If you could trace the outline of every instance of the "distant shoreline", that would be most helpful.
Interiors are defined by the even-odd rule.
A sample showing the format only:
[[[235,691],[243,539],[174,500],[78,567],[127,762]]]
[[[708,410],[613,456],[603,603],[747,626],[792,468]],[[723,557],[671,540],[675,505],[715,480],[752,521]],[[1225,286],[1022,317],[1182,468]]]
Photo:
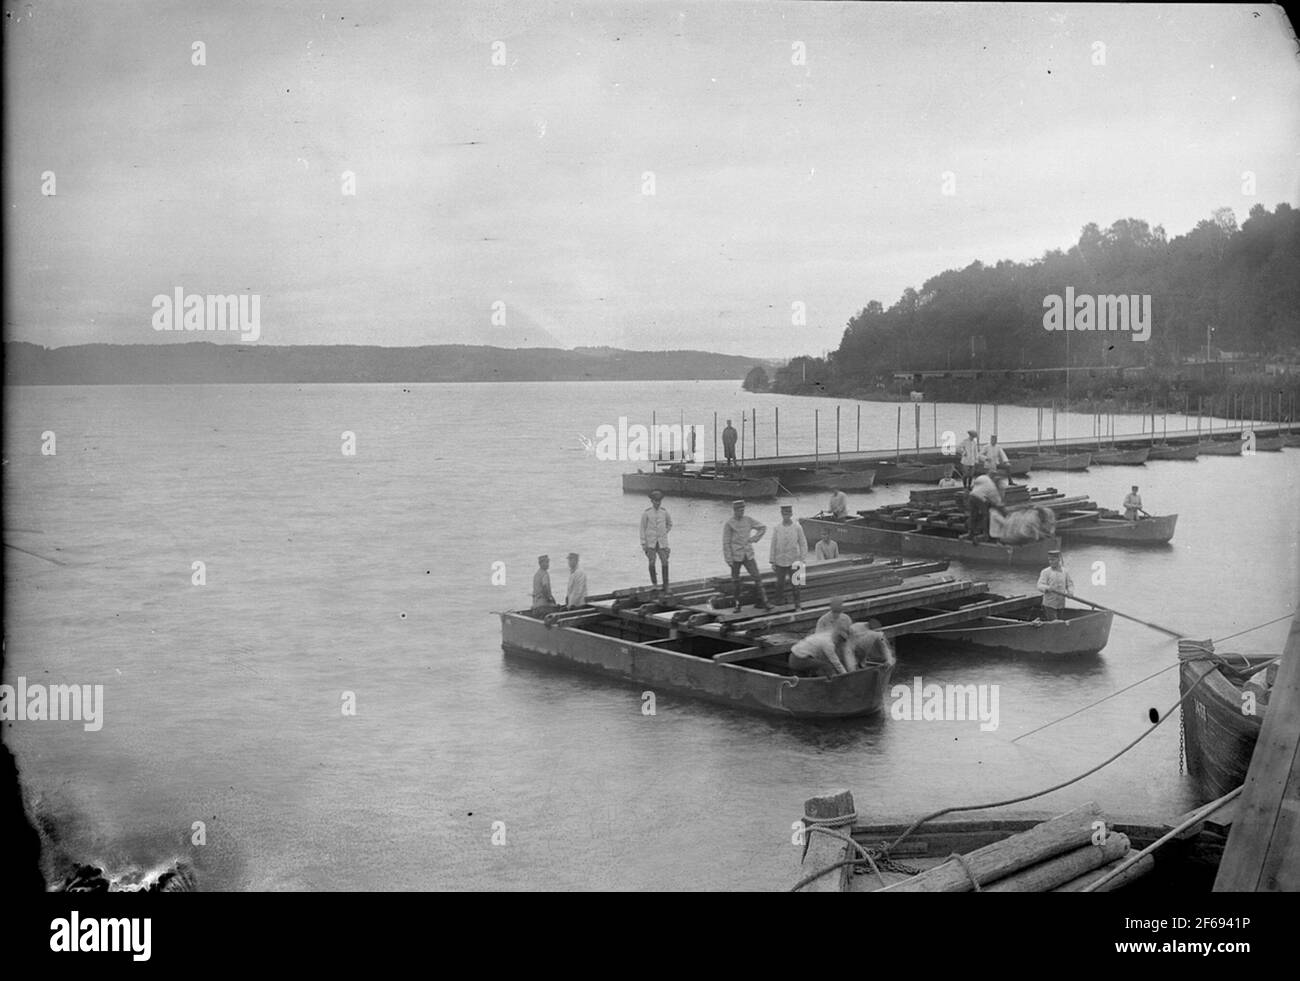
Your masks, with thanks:
[[[584,381],[735,381],[738,385],[754,367],[765,364],[761,359],[693,350],[635,351],[612,348],[503,348],[467,345],[434,345],[418,347],[390,347],[351,345],[279,346],[200,342],[153,345],[89,344],[48,349],[25,341],[4,343],[4,382],[12,386],[247,384],[419,384]]]

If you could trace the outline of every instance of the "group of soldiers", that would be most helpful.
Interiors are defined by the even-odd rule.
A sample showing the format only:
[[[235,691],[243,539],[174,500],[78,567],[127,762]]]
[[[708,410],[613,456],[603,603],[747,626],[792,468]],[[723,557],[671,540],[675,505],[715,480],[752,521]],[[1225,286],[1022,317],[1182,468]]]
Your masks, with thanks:
[[[829,676],[847,673],[874,664],[894,664],[895,655],[878,621],[854,622],[843,610],[843,601],[835,597],[811,634],[793,645],[788,664],[799,674]],[[746,513],[745,500],[732,501],[733,514],[723,527],[723,556],[730,569],[735,610],[742,609],[741,571],[747,572],[758,595],[758,609],[771,610],[756,558],[755,546],[768,532],[767,526]],[[787,585],[791,590],[795,610],[801,609],[799,568],[806,563],[809,548],[803,528],[793,520],[793,505],[780,504],[781,522],[772,530],[769,561],[776,576],[776,604],[783,604]],[[650,493],[650,504],[640,518],[640,545],[646,557],[651,584],[668,589],[670,549],[668,537],[673,527],[671,515],[663,505],[663,493],[657,490]],[[533,583],[533,613],[537,615],[584,606],[587,598],[587,578],[576,553],[568,553],[569,578],[564,603],[558,603],[551,591],[548,555],[540,555]],[[1043,595],[1041,618],[1055,621],[1074,587],[1058,550],[1049,551],[1049,567],[1042,570],[1036,587]],[[1002,506],[998,486],[1004,475],[980,474],[973,479],[968,499],[977,502],[986,532],[988,506]],[[818,561],[836,559],[840,551],[826,528],[814,550]],[[826,510],[842,518],[848,513],[847,498],[841,490],[834,488]],[[1141,509],[1135,485],[1124,507]],[[982,496],[988,486],[994,488],[991,497]],[[973,516],[972,529],[978,527]]]

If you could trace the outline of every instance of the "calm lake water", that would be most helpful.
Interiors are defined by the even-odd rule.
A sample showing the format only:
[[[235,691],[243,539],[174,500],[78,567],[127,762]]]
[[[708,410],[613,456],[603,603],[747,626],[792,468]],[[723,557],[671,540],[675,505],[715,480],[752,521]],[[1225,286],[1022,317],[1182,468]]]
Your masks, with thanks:
[[[643,500],[620,493],[624,463],[596,460],[578,439],[625,418],[706,424],[757,407],[760,453],[770,453],[772,408],[781,407],[781,452],[811,451],[814,409],[820,410],[821,449],[833,451],[835,404],[842,405],[842,448],[854,448],[857,403],[750,394],[733,382],[544,384],[63,387],[8,389],[5,419],[6,682],[104,684],[104,728],[91,733],[75,722],[5,723],[28,793],[74,855],[121,869],[188,857],[206,889],[765,889],[789,887],[798,867],[790,829],[808,795],[833,786],[853,789],[861,815],[884,820],[1030,792],[1082,773],[1145,730],[1148,709],[1177,701],[1176,670],[1014,745],[1013,738],[1176,661],[1173,640],[1117,618],[1107,650],[1086,664],[1040,665],[961,651],[904,657],[894,681],[1000,685],[1000,726],[878,719],[813,725],[743,713],[659,692],[655,716],[642,715],[639,689],[502,659],[497,610],[527,607],[536,554],[551,553],[554,589],[564,589],[566,552],[581,551],[593,593],[636,583],[646,576],[636,533]],[[1116,506],[1135,481],[1150,511],[1182,516],[1169,550],[1070,549],[1066,560],[1081,595],[1198,637],[1219,638],[1289,612],[1297,592],[1300,450],[1035,476],[1033,482]],[[1173,816],[1196,803],[1196,791],[1178,771],[1178,725],[1173,719],[1110,768],[1026,807],[1057,812],[1091,799],[1114,813]],[[727,502],[671,500],[674,576],[721,574],[720,533]],[[863,447],[894,444],[897,405],[862,402]],[[1038,411],[1002,407],[998,426],[1004,441],[1036,437]],[[1226,643],[1220,650],[1276,651],[1287,634],[1285,621]],[[1003,591],[1031,591],[1037,571],[963,570]],[[975,422],[973,406],[940,406],[936,427],[960,432]],[[856,508],[906,499],[901,487],[850,498]],[[1091,416],[1062,417],[1059,436],[1091,434]],[[798,498],[796,514],[820,509],[822,493]],[[193,562],[206,563],[206,586],[191,584]],[[768,524],[777,519],[775,502],[752,508]],[[206,845],[190,845],[195,821],[205,822]],[[44,432],[55,433],[57,455],[41,455]],[[344,692],[355,693],[356,716],[340,711]],[[343,432],[355,433],[356,455],[341,452]],[[1116,432],[1140,429],[1137,417],[1116,421]],[[936,425],[924,408],[922,443]]]

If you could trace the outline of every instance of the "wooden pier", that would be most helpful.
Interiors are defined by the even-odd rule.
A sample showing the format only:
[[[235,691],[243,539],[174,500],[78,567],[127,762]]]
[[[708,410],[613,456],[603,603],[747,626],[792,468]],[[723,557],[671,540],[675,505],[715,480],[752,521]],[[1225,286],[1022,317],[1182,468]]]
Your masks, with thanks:
[[[999,441],[998,445],[1008,453],[1050,453],[1104,449],[1135,450],[1154,445],[1175,447],[1193,445],[1211,439],[1241,442],[1244,433],[1253,432],[1257,439],[1285,438],[1300,433],[1300,428],[1289,423],[1270,423],[1253,425],[1170,431],[1165,435],[1149,432],[1108,437],[1085,436],[1045,440]],[[957,459],[956,453],[945,453],[940,446],[907,446],[857,450],[834,450],[809,454],[758,456],[738,460],[736,469],[757,473],[764,473],[803,468],[834,467],[854,468],[894,462],[900,459],[905,463],[925,464],[952,463]]]

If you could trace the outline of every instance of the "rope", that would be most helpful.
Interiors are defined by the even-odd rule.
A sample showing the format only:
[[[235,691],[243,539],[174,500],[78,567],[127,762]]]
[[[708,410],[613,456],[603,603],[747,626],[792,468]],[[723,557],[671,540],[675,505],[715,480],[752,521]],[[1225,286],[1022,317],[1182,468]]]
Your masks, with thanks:
[[[977,810],[992,809],[1022,802],[1046,795],[1076,783],[1097,772],[1127,752],[1148,736],[1167,720],[1175,709],[1180,707],[1209,675],[1209,671],[1190,686],[1185,694],[1151,726],[1135,739],[1107,759],[1079,775],[1049,788],[1030,794],[986,804],[955,806],[939,810],[917,820],[883,850],[887,854],[924,824],[945,814]]]
[[[846,865],[855,865],[860,861],[867,858],[866,849],[857,842],[850,835],[835,829],[842,823],[842,818],[819,819],[803,817],[806,833],[804,843],[804,852],[805,856],[813,833],[821,833],[847,843],[856,851],[857,857],[837,862],[810,874],[799,880],[789,891],[795,892],[819,878]],[[851,821],[856,819],[856,813],[848,816]],[[833,822],[829,824],[822,824],[823,821]]]
[[[1131,684],[1061,717],[1053,720],[1012,739],[1012,743],[1081,713],[1160,675],[1178,665],[1171,664]],[[1224,637],[1216,641],[1179,641],[1179,660],[1196,660],[1200,658],[1184,658],[1184,645],[1209,645],[1209,649],[1213,653],[1213,645],[1262,628],[1292,617],[1294,612]],[[1266,664],[1257,665],[1256,670],[1268,666]]]
[[[1081,892],[1093,892],[1116,877],[1188,828],[1194,825],[1240,794],[1244,787],[1244,784],[1197,810],[1192,815],[1147,847],[1126,857],[1121,863],[1109,872],[1082,889]]]
[[[975,892],[983,892],[980,884],[973,870],[968,861],[967,857],[961,854],[954,852],[949,856],[948,860],[956,860],[966,873],[972,884]]]
[[[1213,672],[1206,672],[1152,725],[1144,731],[1136,738],[1102,762],[1073,778],[1031,794],[985,804],[955,806],[935,811],[915,821],[895,840],[881,849],[880,855],[885,862],[892,862],[889,853],[923,825],[945,814],[998,808],[1024,802],[1049,794],[1083,780],[1102,769],[1129,751],[1153,732],[1171,716],[1175,709],[1181,709],[1182,705],[1209,676]],[[1192,641],[1180,641],[1180,660],[1221,660],[1221,656],[1213,653],[1213,641],[1198,642]],[[797,891],[805,885],[830,872],[847,865],[856,865],[860,859],[850,859],[840,861],[801,879],[792,887],[791,891]],[[817,831],[847,841],[862,857],[866,857],[867,851],[849,836],[834,830],[831,826],[823,827],[817,824],[808,826],[808,832]],[[1149,853],[1194,821],[1186,822],[1177,829],[1145,849],[1143,853]],[[1221,639],[1226,640],[1288,618],[1294,614],[1287,615],[1242,631]],[[1196,646],[1197,650],[1183,657],[1182,647],[1183,643]],[[963,867],[974,883],[974,878],[965,862],[963,856],[953,855],[963,863]],[[1094,882],[1087,891],[1095,890],[1097,886],[1109,880],[1113,875]],[[1222,798],[1204,812],[1208,814],[1226,800]],[[1175,666],[1171,665],[1142,680],[1147,680]],[[1208,658],[1202,645],[1208,645],[1210,652]],[[1226,796],[1229,799],[1241,790],[1239,789]],[[1115,870],[1116,874],[1127,866],[1122,866]],[[804,817],[805,825],[810,820],[818,820]],[[1271,658],[1269,664],[1281,658]],[[1134,687],[1139,681],[1127,687]],[[1180,710],[1180,722],[1183,717]],[[1120,693],[1116,692],[1106,698]],[[979,890],[978,882],[975,889]],[[805,840],[805,855],[807,845]],[[872,862],[873,870],[876,865]]]

